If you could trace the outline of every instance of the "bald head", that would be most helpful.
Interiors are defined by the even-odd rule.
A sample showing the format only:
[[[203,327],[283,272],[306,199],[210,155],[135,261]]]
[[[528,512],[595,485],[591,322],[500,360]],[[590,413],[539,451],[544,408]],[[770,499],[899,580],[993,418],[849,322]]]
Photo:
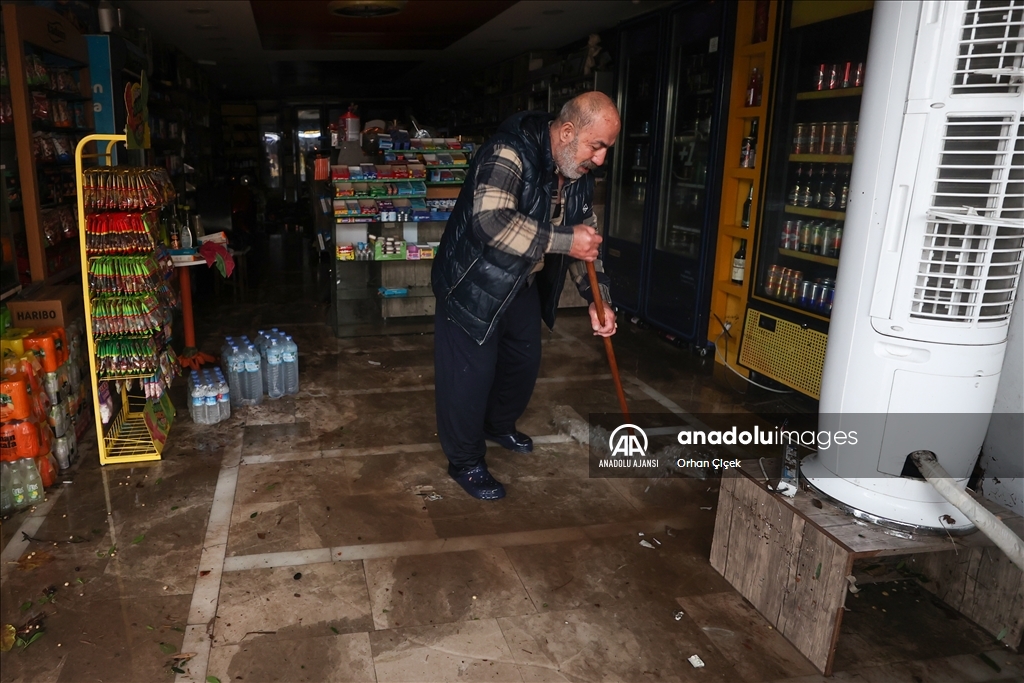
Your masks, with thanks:
[[[581,94],[564,104],[558,116],[551,124],[551,142],[552,154],[560,174],[569,179],[575,179],[604,163],[608,148],[615,142],[621,126],[619,114],[612,100],[603,93],[594,91]]]
[[[591,91],[580,95],[566,102],[561,109],[556,123],[571,122],[576,128],[581,130],[604,118],[618,122],[620,117],[614,103],[606,94],[596,91]]]

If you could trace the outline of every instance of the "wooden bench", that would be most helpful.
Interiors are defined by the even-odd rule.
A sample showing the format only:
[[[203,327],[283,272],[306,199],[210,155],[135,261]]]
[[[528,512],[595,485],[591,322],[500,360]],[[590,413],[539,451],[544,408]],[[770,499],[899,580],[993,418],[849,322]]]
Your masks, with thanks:
[[[862,523],[804,489],[791,499],[767,490],[757,460],[744,461],[739,470],[722,478],[710,564],[824,675],[831,675],[846,600],[855,561],[905,555],[908,566],[929,579],[922,585],[973,622],[1018,651],[1024,629],[1024,574],[980,532],[957,538],[946,536],[897,537],[874,525]],[[1024,531],[1024,519],[990,501],[978,499],[1020,536]],[[777,463],[768,472],[778,471]]]

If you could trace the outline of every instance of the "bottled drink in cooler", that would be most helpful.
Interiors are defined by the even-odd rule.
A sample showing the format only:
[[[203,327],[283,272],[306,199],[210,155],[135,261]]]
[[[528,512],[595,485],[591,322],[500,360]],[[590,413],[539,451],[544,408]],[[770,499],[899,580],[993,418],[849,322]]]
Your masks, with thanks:
[[[804,169],[802,164],[797,166],[795,183],[790,190],[787,196],[787,203],[790,205],[795,206],[799,204],[803,189],[803,175]]]
[[[291,395],[297,394],[299,389],[298,351],[297,346],[292,337],[286,335],[284,350],[282,354],[282,364],[284,369],[285,389],[285,393]]]

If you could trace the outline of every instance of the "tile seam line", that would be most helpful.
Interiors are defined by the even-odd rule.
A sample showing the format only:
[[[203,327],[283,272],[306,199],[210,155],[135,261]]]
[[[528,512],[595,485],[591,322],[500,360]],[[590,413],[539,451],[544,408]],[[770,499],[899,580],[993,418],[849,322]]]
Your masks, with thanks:
[[[209,515],[207,527],[193,589],[193,594],[186,623],[186,633],[182,643],[182,651],[193,651],[197,654],[189,663],[195,662],[201,665],[202,670],[192,673],[192,667],[186,665],[184,674],[176,674],[175,683],[200,683],[206,681],[212,647],[212,635],[208,630],[211,623],[215,624],[216,615],[222,585],[227,546],[230,534],[230,521],[237,489],[238,475],[240,471],[241,455],[240,450],[237,455],[225,455],[220,468]],[[216,572],[220,577],[212,606],[214,616],[207,623],[192,623],[192,613],[201,607],[195,591],[205,571],[213,572],[213,567],[203,569],[202,555],[208,552],[215,553],[220,566]],[[215,524],[227,524],[223,541],[219,540],[220,533],[212,531]],[[234,481],[229,492],[222,482],[230,479]]]
[[[491,548],[519,547],[566,541],[534,540],[526,538],[498,539],[505,534],[483,534],[476,536],[468,536],[449,539],[432,539],[427,543],[438,543],[445,541],[440,549],[420,548],[416,552],[385,555],[358,556],[344,559],[337,559],[338,552],[347,548],[392,546],[415,542],[400,541],[360,546],[335,546],[274,553],[262,553],[247,555],[238,555],[225,558],[223,572],[228,573],[285,567],[295,567],[321,563],[322,560],[311,561],[289,562],[264,566],[234,568],[230,566],[251,562],[250,558],[262,558],[286,560],[288,555],[296,553],[311,553],[317,551],[330,550],[330,562],[364,562],[368,559],[381,559],[421,555],[433,555]],[[526,536],[532,534],[550,534],[556,532],[562,532],[572,540],[583,541],[618,536],[630,531],[609,530],[607,534],[596,536],[589,534],[587,530],[599,530],[603,527],[619,524],[632,525],[643,528],[654,527],[662,527],[666,524],[679,524],[681,517],[651,519],[632,522],[620,522],[572,527],[564,527],[525,532],[512,532]],[[449,550],[443,548],[449,540],[475,539],[465,547]]]
[[[391,387],[339,390],[333,393],[338,396],[345,396],[378,395],[392,393],[409,393],[423,391],[435,391],[435,384],[424,384],[399,387]],[[550,384],[606,380],[611,378],[611,373],[599,373],[601,374],[570,376],[541,377],[537,379],[537,384]]]
[[[304,451],[287,451],[283,454],[267,453],[255,453],[241,457],[240,464],[247,466],[321,459],[370,457],[384,455],[412,454],[441,449],[440,442],[428,442],[419,444],[400,444],[392,446],[340,448]],[[545,445],[566,443],[573,440],[570,436],[562,434],[551,434],[533,437],[535,444]],[[307,453],[310,457],[297,457]],[[501,448],[496,443],[491,448]]]

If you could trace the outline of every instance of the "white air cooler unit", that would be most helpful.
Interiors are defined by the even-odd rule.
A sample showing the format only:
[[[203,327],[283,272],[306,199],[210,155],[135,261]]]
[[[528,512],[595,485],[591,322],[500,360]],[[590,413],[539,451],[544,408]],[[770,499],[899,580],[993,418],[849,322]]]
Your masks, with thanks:
[[[880,2],[875,4],[841,264],[838,273],[819,403],[819,429],[858,431],[857,443],[823,448],[803,461],[802,474],[812,486],[862,518],[906,530],[970,531],[973,525],[906,464],[912,450],[931,450],[959,485],[966,486],[987,430],[1004,357],[1009,320],[1024,257],[1024,70],[1024,0],[972,0],[943,2]]]

